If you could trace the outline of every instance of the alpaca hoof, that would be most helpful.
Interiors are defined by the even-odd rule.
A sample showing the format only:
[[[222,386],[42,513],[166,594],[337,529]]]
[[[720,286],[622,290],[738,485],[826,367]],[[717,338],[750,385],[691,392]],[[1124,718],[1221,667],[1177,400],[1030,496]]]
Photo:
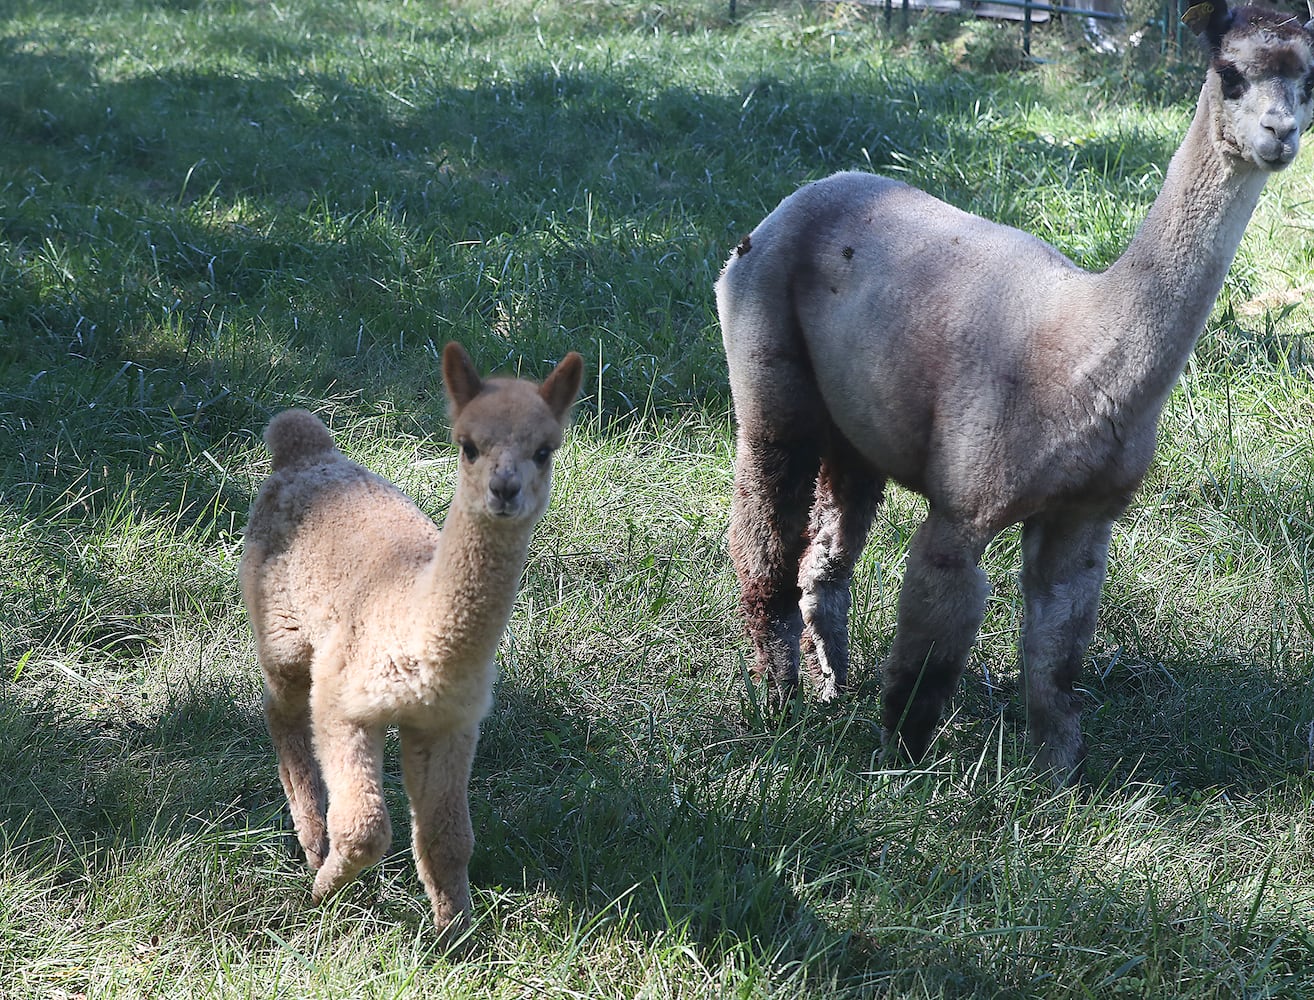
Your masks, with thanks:
[[[882,747],[886,750],[892,750],[910,766],[916,767],[921,764],[928,752],[934,735],[933,729],[923,732],[911,732],[906,726],[898,730],[893,730],[882,726],[881,735]]]
[[[311,890],[312,904],[319,905],[351,881],[354,876],[344,875],[341,871],[341,865],[330,867],[321,867],[318,871]],[[335,874],[333,867],[339,869]]]
[[[821,704],[831,704],[841,699],[849,690],[847,685],[837,680],[834,675],[824,675],[818,682],[815,693],[816,700]]]
[[[769,684],[768,695],[768,706],[773,713],[780,715],[785,714],[798,705],[801,693],[801,686],[796,679],[793,683],[780,684],[773,679]]]
[[[468,959],[476,950],[476,945],[472,931],[473,926],[468,914],[462,911],[450,920],[444,923],[439,917],[435,916],[437,944],[441,954],[450,961]]]
[[[1033,762],[1033,771],[1037,774],[1048,778],[1056,789],[1068,788],[1080,785],[1084,778],[1084,767],[1086,756],[1086,749],[1084,741],[1079,740],[1067,747],[1056,747],[1049,743],[1042,744]]]
[[[302,845],[307,867],[313,872],[318,872],[322,867],[328,856],[329,850],[326,837],[323,842],[315,846]]]

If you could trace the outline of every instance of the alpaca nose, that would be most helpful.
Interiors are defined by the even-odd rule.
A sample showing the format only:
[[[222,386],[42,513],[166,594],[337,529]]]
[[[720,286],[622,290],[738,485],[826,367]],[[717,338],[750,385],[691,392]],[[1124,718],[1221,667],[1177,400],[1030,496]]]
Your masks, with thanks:
[[[488,488],[491,495],[502,503],[507,504],[514,500],[521,490],[522,484],[519,476],[513,472],[505,473],[500,472],[493,475],[490,479]]]
[[[1272,134],[1275,139],[1281,142],[1288,140],[1296,130],[1296,120],[1292,115],[1284,111],[1270,110],[1261,117],[1261,126]]]

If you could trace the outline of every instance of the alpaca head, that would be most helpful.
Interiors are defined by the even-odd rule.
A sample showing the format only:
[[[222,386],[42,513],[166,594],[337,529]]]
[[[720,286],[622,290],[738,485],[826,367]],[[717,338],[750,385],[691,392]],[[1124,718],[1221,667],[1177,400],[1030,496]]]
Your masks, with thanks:
[[[453,503],[462,505],[468,515],[501,521],[535,522],[541,517],[549,502],[552,457],[559,444],[582,379],[582,358],[575,352],[568,353],[541,386],[519,379],[497,378],[481,379],[464,349],[453,341],[443,351],[443,377],[450,404],[453,438],[460,448],[458,486]]]
[[[1209,50],[1210,64],[1205,86],[1206,96],[1212,98],[1215,138],[1223,151],[1235,160],[1266,172],[1281,170],[1293,160],[1298,151],[1301,133],[1309,126],[1314,109],[1314,18],[1305,24],[1290,14],[1252,5],[1229,9],[1224,0],[1205,0],[1188,9],[1183,18]]]

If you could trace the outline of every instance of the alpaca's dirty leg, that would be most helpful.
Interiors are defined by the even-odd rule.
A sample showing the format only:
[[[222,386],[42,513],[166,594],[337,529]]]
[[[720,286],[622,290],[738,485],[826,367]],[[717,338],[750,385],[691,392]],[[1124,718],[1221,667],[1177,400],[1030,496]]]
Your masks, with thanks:
[[[887,736],[899,738],[911,761],[920,761],[928,748],[945,703],[956,687],[983,616],[988,590],[985,574],[976,566],[985,545],[933,511],[912,538],[899,601],[896,634],[884,671],[882,720]]]
[[[308,682],[284,683],[267,676],[264,699],[264,712],[267,725],[278,759],[280,780],[286,795],[294,827],[308,865],[313,870],[320,869],[328,852],[328,839],[325,821],[327,795],[312,745]]]
[[[432,733],[404,728],[401,734],[403,776],[412,811],[413,849],[420,877],[432,902],[435,926],[453,942],[469,925],[472,910],[467,868],[473,852],[474,836],[469,811],[469,778],[479,736],[478,725],[449,732]]]
[[[815,686],[818,699],[824,702],[835,699],[848,685],[849,651],[848,625],[853,568],[864,547],[883,489],[883,479],[868,472],[847,446],[841,455],[833,447],[822,464],[809,520],[807,549],[802,557],[799,578],[804,629],[801,643],[802,657]]]
[[[1098,606],[1106,570],[1111,518],[1071,522],[1055,517],[1028,521],[1023,527],[1023,568],[1021,582],[1025,605],[1022,642],[1022,667],[1026,683],[1028,726],[1037,751],[1036,766],[1061,782],[1077,779],[1086,752],[1080,728],[1081,696],[1075,690],[1096,622]]]
[[[378,861],[386,851],[391,839],[391,827],[381,787],[383,730],[366,728],[341,720],[316,717],[315,742],[329,796],[327,819],[330,851],[314,882],[311,897],[318,903],[348,883],[362,870]]]
[[[769,678],[773,695],[783,701],[791,697],[798,688],[799,641],[803,626],[800,609],[799,566],[806,540],[805,533],[819,461],[819,450],[813,442],[797,440],[782,442],[741,432],[736,457],[735,489],[729,530],[730,552],[741,586],[741,603],[747,630],[755,651],[755,675]]]

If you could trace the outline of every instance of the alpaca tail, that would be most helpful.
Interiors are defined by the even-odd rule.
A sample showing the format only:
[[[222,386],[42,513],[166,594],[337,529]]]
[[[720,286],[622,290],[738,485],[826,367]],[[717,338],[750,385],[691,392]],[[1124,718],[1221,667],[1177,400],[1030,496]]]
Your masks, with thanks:
[[[276,415],[264,431],[264,441],[272,456],[272,467],[276,470],[293,463],[318,456],[336,449],[332,437],[322,420],[305,409],[291,409]]]

